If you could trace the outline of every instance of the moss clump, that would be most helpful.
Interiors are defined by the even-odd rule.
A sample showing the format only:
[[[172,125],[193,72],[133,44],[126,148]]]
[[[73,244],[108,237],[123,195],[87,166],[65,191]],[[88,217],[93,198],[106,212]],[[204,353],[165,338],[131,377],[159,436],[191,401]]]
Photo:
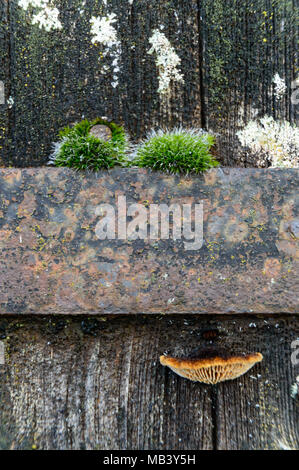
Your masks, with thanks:
[[[175,129],[172,131],[165,131],[153,132],[137,149],[134,163],[141,167],[148,167],[157,170],[170,173],[182,173],[186,174],[193,173],[197,174],[219,165],[210,152],[211,147],[215,144],[215,138],[202,130],[193,130]]]
[[[122,165],[125,161],[125,156],[127,149],[127,138],[123,128],[114,123],[99,118],[92,121],[84,120],[71,127],[67,126],[59,132],[60,141],[54,145],[54,151],[50,158],[49,164],[53,164],[56,166],[64,166],[81,170],[91,170],[95,171],[112,168],[118,164]],[[90,134],[90,129],[96,125],[104,125],[110,128],[112,135],[110,141],[105,141]]]

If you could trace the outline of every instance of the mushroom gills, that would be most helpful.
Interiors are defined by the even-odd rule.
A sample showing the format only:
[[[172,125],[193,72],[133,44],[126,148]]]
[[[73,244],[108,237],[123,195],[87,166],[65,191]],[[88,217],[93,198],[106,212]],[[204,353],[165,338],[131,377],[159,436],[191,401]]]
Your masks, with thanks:
[[[167,366],[174,372],[180,376],[188,379],[192,381],[208,384],[217,384],[217,383],[229,380],[233,380],[243,375],[257,363],[262,361],[263,357],[259,352],[245,356],[234,356],[226,358],[216,357],[208,359],[195,359],[179,359],[166,356],[161,356],[160,361],[162,365]]]

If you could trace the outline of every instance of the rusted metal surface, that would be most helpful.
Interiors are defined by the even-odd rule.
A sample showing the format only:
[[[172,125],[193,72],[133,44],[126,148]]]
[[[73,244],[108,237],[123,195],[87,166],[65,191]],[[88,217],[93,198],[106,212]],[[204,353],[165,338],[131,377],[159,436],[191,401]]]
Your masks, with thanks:
[[[77,173],[67,169],[40,168],[36,169],[2,169],[0,173],[0,314],[43,313],[242,313],[298,313],[298,170],[214,169],[203,176],[191,177],[170,176],[139,169],[119,169],[98,174]],[[148,208],[150,204],[195,203],[204,202],[204,241],[201,250],[185,251],[183,240],[98,240],[94,230],[99,218],[95,210],[102,202],[115,205],[119,195],[126,195],[127,205],[138,203]]]

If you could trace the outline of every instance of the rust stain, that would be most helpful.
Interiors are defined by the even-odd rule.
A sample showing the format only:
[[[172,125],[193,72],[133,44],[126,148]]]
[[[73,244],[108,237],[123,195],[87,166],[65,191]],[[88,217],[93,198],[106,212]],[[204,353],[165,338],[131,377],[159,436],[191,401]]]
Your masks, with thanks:
[[[270,278],[274,278],[278,277],[281,271],[281,264],[277,258],[269,258],[265,260],[264,267],[264,272],[266,276]]]

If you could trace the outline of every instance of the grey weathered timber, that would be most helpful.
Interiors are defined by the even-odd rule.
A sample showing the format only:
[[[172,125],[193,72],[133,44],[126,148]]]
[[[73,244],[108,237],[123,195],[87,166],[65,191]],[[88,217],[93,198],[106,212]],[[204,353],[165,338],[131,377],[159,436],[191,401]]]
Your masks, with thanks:
[[[118,169],[92,174],[81,173],[63,168],[43,168],[39,169],[0,169],[1,210],[0,217],[0,314],[51,313],[69,314],[128,313],[298,313],[298,170],[216,169],[195,177],[172,176],[140,169]],[[172,221],[163,240],[160,232],[150,237],[150,229],[138,240],[138,226],[132,226],[137,212],[128,213],[132,203],[139,203],[138,211],[144,211],[151,228],[155,227],[150,217],[153,205],[164,205],[167,210],[175,203],[180,212],[183,204],[193,206],[203,202],[203,224],[200,214],[196,214],[196,229],[198,245],[193,241],[188,242],[183,232],[181,239],[172,240]],[[100,206],[107,202],[115,212],[115,239],[99,239],[97,233],[106,210]],[[125,231],[118,235],[118,224],[123,218]],[[124,212],[119,207],[119,196],[125,197]],[[203,239],[200,233],[203,225]]]
[[[299,449],[299,401],[290,396],[290,387],[298,373],[298,366],[291,363],[292,343],[299,335],[298,320],[294,317],[254,317],[152,316],[94,317],[89,319],[81,317],[8,317],[0,319],[0,334],[6,349],[6,365],[0,367],[0,449],[152,449],[270,449]],[[159,356],[165,352],[178,357],[191,354],[194,350],[211,347],[208,331],[214,330],[214,348],[225,347],[232,352],[262,352],[264,360],[239,379],[213,386],[194,383],[180,377],[159,364]]]

